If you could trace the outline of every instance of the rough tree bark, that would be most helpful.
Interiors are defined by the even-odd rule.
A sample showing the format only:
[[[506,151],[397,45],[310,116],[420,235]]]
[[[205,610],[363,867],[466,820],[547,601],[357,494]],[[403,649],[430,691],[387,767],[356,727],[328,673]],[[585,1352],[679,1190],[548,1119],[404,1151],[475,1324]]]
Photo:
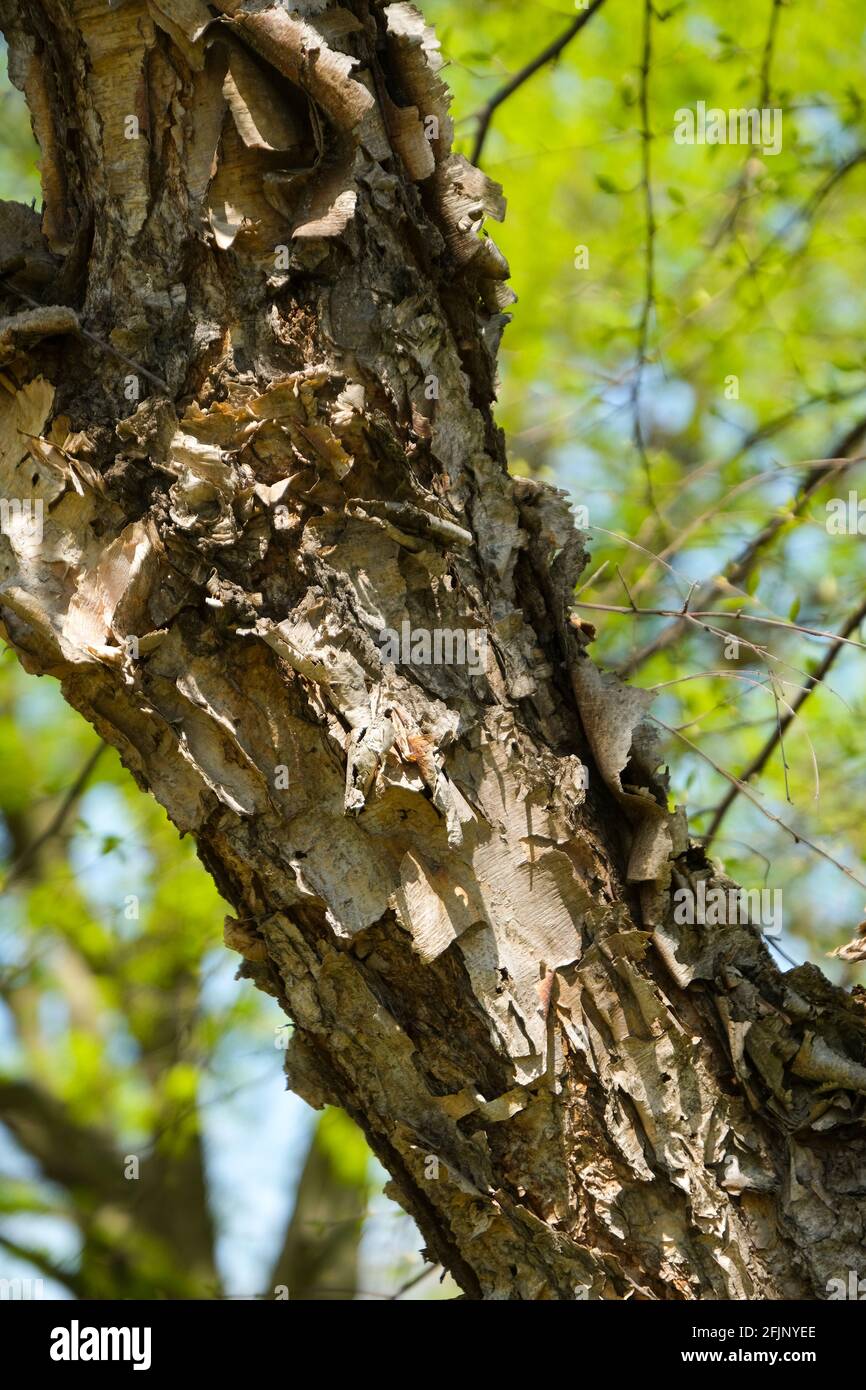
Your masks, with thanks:
[[[561,493],[509,475],[492,411],[496,349],[509,299],[504,261],[479,226],[502,211],[501,191],[450,150],[451,129],[434,36],[408,3],[312,0],[289,7],[192,0],[0,0],[13,80],[25,90],[43,155],[43,220],[6,205],[2,236],[5,318],[0,325],[0,475],[6,500],[43,502],[43,532],[7,505],[0,594],[6,636],[29,671],[51,675],[197,847],[235,913],[224,932],[246,975],[280,1000],[295,1027],[286,1063],[290,1084],[313,1104],[340,1103],[358,1120],[429,1246],[471,1298],[814,1298],[861,1260],[866,1205],[864,998],[834,989],[809,965],[780,976],[754,929],[673,925],[671,887],[714,875],[667,797],[642,720],[648,697],[601,676],[584,650],[590,633],[570,618],[570,594],[587,557]],[[403,626],[487,634],[486,671],[383,649],[380,635]]]

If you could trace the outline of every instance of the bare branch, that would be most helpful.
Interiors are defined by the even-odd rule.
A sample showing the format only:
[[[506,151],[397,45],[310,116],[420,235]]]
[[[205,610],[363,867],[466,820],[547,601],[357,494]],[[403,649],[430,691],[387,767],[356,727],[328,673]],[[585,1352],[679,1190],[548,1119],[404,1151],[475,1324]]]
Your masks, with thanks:
[[[640,616],[677,617],[687,621],[697,619],[718,619],[727,621],[756,623],[789,630],[820,639],[850,645],[866,652],[866,644],[827,630],[807,626],[784,620],[746,613],[741,610],[727,612],[723,611],[692,610],[684,614],[682,609],[629,607],[621,605],[599,604],[581,602],[576,606],[593,611],[602,611],[627,615],[633,613]]]
[[[750,191],[753,180],[752,171],[752,162],[758,153],[758,147],[753,143],[750,148],[748,159],[737,180],[734,203],[720,225],[711,243],[713,249],[727,236],[734,232],[739,215]],[[771,88],[771,70],[778,28],[779,14],[785,0],[771,0],[771,10],[765,42],[762,54],[760,76],[760,90],[757,104],[759,109],[764,109],[769,105]]]
[[[828,470],[826,460],[814,463],[802,479],[787,510],[776,512],[738,554],[727,563],[722,572],[701,589],[697,600],[701,607],[711,603],[731,587],[740,587],[747,580],[759,558],[790,519],[800,515],[819,488],[832,476],[839,476],[858,459],[854,452],[866,433],[866,416],[858,419],[829,453],[834,467]],[[676,620],[619,667],[618,674],[626,679],[655,654],[667,648],[684,630],[683,618],[679,615]]]
[[[647,503],[650,510],[662,521],[655,499],[650,466],[641,419],[641,389],[647,358],[650,326],[656,303],[655,280],[655,242],[656,224],[653,204],[651,150],[652,135],[649,114],[649,82],[652,58],[652,25],[653,11],[652,0],[644,0],[640,80],[641,154],[642,163],[640,188],[643,194],[645,218],[645,286],[643,304],[638,329],[637,361],[633,377],[630,401],[633,419],[633,440],[645,475]]]
[[[7,891],[12,884],[25,874],[46,842],[58,833],[83,792],[89,778],[107,745],[101,741],[96,748],[91,752],[46,828],[25,849],[10,869],[2,890]]]
[[[741,773],[737,784],[732,784],[727,794],[715,813],[706,834],[703,838],[705,846],[713,840],[728,811],[744,786],[762,771],[778,743],[782,741],[785,732],[805,701],[831,668],[845,645],[844,639],[860,625],[866,615],[866,600],[864,600],[842,626],[837,640],[826,654],[819,668],[793,700],[792,705],[748,767]]]
[[[147,369],[140,363],[129,357],[112,344],[99,337],[80,323],[72,310],[67,310],[73,317],[76,331],[96,347],[142,376],[166,395],[171,395],[171,389],[165,381]],[[11,293],[34,309],[41,309],[46,307],[12,284],[6,276],[0,276],[5,290]]]
[[[797,843],[802,843],[862,888],[866,889],[866,881],[820,846],[797,831],[765,806],[757,795],[734,775],[725,769],[700,747],[676,729],[654,716],[650,716],[654,722],[678,738],[703,759],[721,776],[734,785],[754,804],[765,817],[784,831]]]
[[[42,1274],[63,1285],[78,1298],[87,1298],[90,1291],[87,1282],[75,1270],[53,1262],[45,1251],[19,1243],[4,1234],[0,1234],[0,1246],[16,1259],[31,1265]]]
[[[500,89],[492,96],[478,114],[478,125],[471,160],[472,164],[479,165],[484,144],[494,113],[504,102],[540,69],[557,58],[603,4],[605,0],[593,0],[588,8],[579,15],[558,38],[553,41],[539,54],[519,71]]]

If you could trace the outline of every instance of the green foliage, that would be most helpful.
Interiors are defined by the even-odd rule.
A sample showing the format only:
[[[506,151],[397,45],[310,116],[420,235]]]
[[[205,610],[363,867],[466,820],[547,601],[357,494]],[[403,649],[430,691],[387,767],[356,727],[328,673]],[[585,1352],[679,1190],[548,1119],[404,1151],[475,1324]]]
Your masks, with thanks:
[[[0,931],[0,1114],[18,1146],[38,1161],[41,1176],[23,1179],[9,1143],[0,1143],[0,1269],[7,1275],[10,1258],[28,1259],[77,1297],[205,1297],[220,1293],[214,1234],[228,1231],[236,1196],[221,1197],[205,1165],[206,1122],[218,1106],[220,1130],[245,1126],[240,1111],[250,1076],[243,1060],[251,1056],[275,1081],[274,1103],[282,1108],[281,1051],[274,1040],[284,1021],[276,1004],[241,981],[213,992],[214,976],[230,977],[234,967],[222,944],[223,904],[189,841],[181,841],[156,802],[143,795],[112,751],[104,748],[77,800],[67,794],[99,745],[95,735],[63,701],[55,684],[27,677],[6,650],[0,658],[0,725],[4,765],[16,773],[0,780],[0,872],[6,888]],[[417,1254],[406,1266],[401,1252],[418,1244],[410,1223],[389,1203],[368,1215],[370,1198],[380,1188],[363,1135],[341,1111],[329,1109],[311,1126],[296,1105],[295,1124],[308,1146],[284,1220],[284,1247],[270,1273],[260,1261],[255,1280],[264,1295],[279,1283],[336,1298],[363,1277],[385,1287],[418,1270]],[[362,1270],[358,1254],[365,1225],[376,1247]],[[65,1227],[74,1252],[70,1257],[56,1254],[56,1232]],[[128,1156],[138,1157],[141,1178],[125,1182]],[[384,1235],[396,1221],[402,1235],[396,1249]],[[261,1128],[246,1124],[246,1145],[257,1144]],[[342,1292],[327,1293],[339,1265]],[[239,1277],[229,1264],[224,1276],[233,1288]],[[27,1239],[16,1239],[23,1219]]]
[[[642,166],[641,70],[643,6],[606,2],[554,64],[543,67],[497,109],[481,155],[482,168],[504,185],[509,205],[505,225],[493,233],[510,263],[518,301],[502,344],[500,418],[507,431],[512,469],[554,480],[589,510],[590,574],[604,564],[598,580],[580,594],[581,602],[680,610],[694,581],[711,580],[775,515],[789,517],[738,586],[710,604],[715,612],[740,610],[833,631],[862,598],[862,537],[827,536],[825,502],[866,484],[862,464],[817,490],[798,516],[790,510],[805,461],[835,456],[839,439],[866,415],[866,305],[862,293],[866,239],[866,111],[860,94],[864,20],[856,7],[832,0],[818,8],[798,0],[778,6],[773,43],[767,48],[775,0],[734,8],[720,0],[655,7],[648,87],[654,278],[645,361],[639,366],[639,327],[647,299],[647,218]],[[778,747],[755,785],[763,804],[850,869],[862,887],[795,841],[740,795],[713,845],[742,883],[785,889],[786,950],[818,960],[858,918],[866,881],[851,787],[864,785],[862,650],[850,647],[783,740],[787,771]],[[694,831],[705,830],[728,785],[705,758],[736,774],[749,765],[785,708],[827,651],[827,643],[782,628],[741,624],[736,631],[768,654],[741,648],[739,661],[724,657],[722,642],[692,622],[676,643],[635,669],[637,684],[663,686],[655,711],[701,750],[665,735],[675,799],[688,800]],[[527,6],[516,0],[428,0],[424,13],[439,26],[463,152],[473,150],[477,113],[500,87],[569,26],[575,7],[566,0]],[[772,156],[742,145],[676,144],[677,111],[702,102],[725,110],[765,106],[783,111],[782,151]],[[614,666],[627,660],[665,626],[665,619],[582,611],[599,629],[595,658]],[[634,443],[637,394],[646,459]],[[575,266],[580,246],[588,252],[588,267]],[[813,753],[821,776],[816,801]]]
[[[318,1128],[317,1140],[341,1183],[363,1189],[367,1185],[369,1168],[369,1151],[361,1133],[343,1112],[334,1108],[329,1108],[324,1113]]]
[[[41,197],[38,167],[38,148],[32,134],[29,117],[20,93],[12,87],[8,77],[5,45],[0,42],[0,139],[2,143],[2,160],[0,164],[0,198],[28,202]]]

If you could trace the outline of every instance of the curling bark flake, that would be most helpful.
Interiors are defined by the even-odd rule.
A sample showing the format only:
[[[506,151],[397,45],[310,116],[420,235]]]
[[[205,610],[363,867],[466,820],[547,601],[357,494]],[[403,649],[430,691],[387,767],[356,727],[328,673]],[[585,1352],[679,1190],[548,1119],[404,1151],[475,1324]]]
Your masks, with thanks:
[[[28,670],[52,676],[198,849],[235,913],[224,930],[248,977],[280,1000],[295,1027],[286,1063],[290,1084],[313,1104],[340,1103],[358,1120],[429,1246],[474,1299],[824,1297],[827,1281],[860,1267],[866,1212],[864,997],[836,990],[810,965],[780,976],[753,929],[674,926],[671,888],[715,875],[669,803],[642,717],[649,697],[600,675],[584,650],[590,633],[570,619],[570,594],[587,557],[562,493],[509,474],[491,408],[508,270],[481,223],[504,212],[501,190],[450,149],[452,132],[436,39],[410,4],[315,0],[291,8],[178,0],[0,0],[13,80],[25,91],[43,154],[43,218],[6,204],[0,219],[0,483],[3,497],[43,501],[44,535],[9,525],[0,541],[0,608],[6,637]],[[384,662],[379,634],[411,628],[485,631],[487,671]]]

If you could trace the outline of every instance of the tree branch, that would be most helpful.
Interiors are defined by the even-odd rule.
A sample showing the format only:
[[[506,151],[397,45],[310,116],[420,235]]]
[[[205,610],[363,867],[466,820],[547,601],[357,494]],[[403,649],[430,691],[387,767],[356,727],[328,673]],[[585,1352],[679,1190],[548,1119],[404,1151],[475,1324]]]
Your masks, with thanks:
[[[701,748],[680,731],[655,716],[650,716],[655,723],[679,739],[707,763],[721,776],[746,796],[767,819],[790,836],[795,843],[802,844],[819,856],[860,887],[866,890],[866,882],[853,871],[815,842],[807,838],[764,805],[758,796],[751,789],[723,767]]]
[[[600,8],[605,0],[593,0],[588,8],[573,21],[564,32],[518,72],[500,89],[492,96],[478,114],[478,125],[471,160],[475,165],[479,164],[485,141],[493,116],[498,108],[516,91],[538,71],[548,63],[554,61]]]
[[[46,1252],[17,1242],[0,1233],[0,1246],[16,1259],[31,1265],[42,1274],[63,1285],[78,1299],[87,1298],[90,1291],[87,1280],[74,1270],[63,1268],[52,1261]]]
[[[650,324],[655,306],[655,240],[656,226],[653,202],[651,158],[652,135],[649,114],[649,84],[652,56],[652,27],[653,11],[652,0],[644,0],[643,17],[642,54],[640,73],[641,148],[642,168],[640,187],[643,193],[645,216],[645,291],[638,332],[637,362],[632,382],[631,401],[633,420],[633,439],[645,475],[647,494],[647,506],[663,525],[654,494],[650,464],[641,419],[641,390],[647,358]]]
[[[739,553],[726,564],[722,571],[699,591],[695,603],[704,608],[732,587],[741,587],[753,570],[758,559],[790,519],[801,514],[810,500],[829,477],[840,477],[855,459],[851,457],[866,433],[866,415],[854,424],[830,451],[830,458],[844,460],[838,468],[830,471],[822,464],[813,466],[804,476],[787,511],[777,511]],[[687,620],[678,614],[673,622],[648,643],[615,669],[622,679],[628,679],[653,656],[669,647],[683,632]]]
[[[839,633],[839,638],[826,654],[820,666],[793,700],[789,711],[778,723],[763,747],[729,790],[713,817],[707,832],[702,838],[705,848],[713,840],[728,811],[746,783],[761,772],[776,747],[782,740],[790,724],[812,692],[823,680],[846,644],[845,640],[860,624],[866,616],[866,600],[864,600],[842,626]]]
[[[784,0],[771,0],[771,10],[761,62],[760,77],[760,87],[757,105],[760,110],[769,105],[771,86],[771,73],[780,13]],[[752,143],[746,164],[742,169],[737,181],[734,204],[723,220],[711,243],[711,247],[715,248],[724,237],[733,232],[752,180],[751,165],[757,154],[759,148]]]
[[[3,891],[8,891],[12,884],[22,877],[27,871],[44,845],[59,832],[83,791],[106,746],[101,740],[96,747],[89,755],[45,829],[29,844],[11,867],[3,887]]]

